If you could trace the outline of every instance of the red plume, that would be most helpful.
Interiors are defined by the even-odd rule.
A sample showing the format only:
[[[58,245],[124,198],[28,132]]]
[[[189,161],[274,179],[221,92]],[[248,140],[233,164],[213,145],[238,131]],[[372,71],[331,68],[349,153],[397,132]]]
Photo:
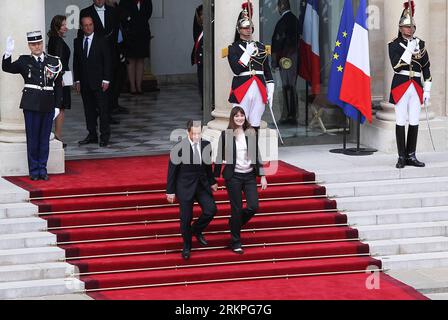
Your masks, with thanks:
[[[416,15],[415,14],[415,5],[414,1],[411,1],[412,12],[412,16]],[[404,5],[405,10],[407,10],[409,7],[409,2],[405,2]]]
[[[242,9],[244,10],[248,10],[247,11],[251,16],[253,12],[253,5],[251,1],[250,4],[250,11],[249,8],[249,4],[248,2],[244,2],[242,5]]]

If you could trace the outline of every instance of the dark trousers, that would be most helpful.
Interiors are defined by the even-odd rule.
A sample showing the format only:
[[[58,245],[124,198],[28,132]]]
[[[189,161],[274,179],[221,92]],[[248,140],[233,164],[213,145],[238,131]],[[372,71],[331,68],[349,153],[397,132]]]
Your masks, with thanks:
[[[111,116],[113,111],[119,107],[119,98],[127,76],[126,73],[126,65],[118,59],[116,62],[116,66],[113,67],[114,72],[113,79],[111,83],[111,87],[109,91],[109,100],[110,98],[109,107],[109,112]]]
[[[191,249],[192,234],[202,233],[206,228],[212,220],[215,215],[217,211],[215,202],[211,193],[207,192],[203,186],[199,184],[194,198],[188,201],[183,200],[179,200],[180,212],[180,224],[181,232],[184,242],[184,249]],[[191,226],[193,215],[193,206],[195,200],[198,202],[202,210],[202,213],[197,221]]]
[[[241,239],[240,234],[242,226],[248,223],[251,218],[255,215],[259,207],[259,202],[257,188],[256,176],[254,172],[244,174],[235,172],[231,179],[225,181],[231,206],[231,216],[229,223],[231,234],[232,248],[241,247]],[[243,198],[242,193],[244,192],[246,199],[246,208],[243,210]]]
[[[100,121],[100,126],[101,140],[108,141],[110,137],[109,113],[108,110],[108,92],[103,92],[101,88],[97,90],[92,90],[88,88],[82,88],[81,94],[83,102],[87,128],[90,137],[95,138],[97,137],[97,122],[98,116]]]
[[[49,156],[50,142],[50,136],[53,122],[54,112],[40,112],[24,110],[25,125],[27,141],[27,151],[29,172],[30,176],[39,176],[47,174],[47,164]]]

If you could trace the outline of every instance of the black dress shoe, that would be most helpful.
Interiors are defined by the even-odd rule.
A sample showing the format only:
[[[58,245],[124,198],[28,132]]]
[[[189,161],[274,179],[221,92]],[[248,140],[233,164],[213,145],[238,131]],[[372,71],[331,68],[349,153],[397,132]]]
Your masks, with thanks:
[[[34,181],[38,181],[39,180],[39,176],[30,176],[30,180]]]
[[[207,246],[208,244],[208,243],[205,238],[203,234],[202,233],[198,233],[196,234],[195,235],[195,236],[199,243],[203,246]]]
[[[236,247],[232,248],[232,251],[237,254],[244,254],[244,249],[243,251],[242,247]]]
[[[49,177],[46,173],[45,175],[41,175],[40,178],[40,180],[47,181],[49,180]]]
[[[406,164],[406,160],[405,157],[400,156],[398,159],[398,161],[396,165],[397,170],[398,169],[402,169],[405,168]]]
[[[85,139],[78,142],[81,145],[85,145],[89,144],[98,143],[98,139],[97,137],[93,138],[89,136],[85,138]]]
[[[183,249],[182,253],[181,255],[184,260],[188,260],[190,257],[190,249]]]
[[[99,146],[102,147],[107,147],[109,143],[107,142],[109,141],[102,140],[101,142],[100,140]]]

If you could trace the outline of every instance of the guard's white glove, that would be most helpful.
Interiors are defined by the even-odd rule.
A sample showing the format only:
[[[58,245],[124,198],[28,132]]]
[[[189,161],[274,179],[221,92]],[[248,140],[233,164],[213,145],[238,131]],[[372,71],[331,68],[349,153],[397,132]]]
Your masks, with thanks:
[[[411,39],[413,40],[408,41],[407,48],[411,53],[415,53],[417,48],[417,46],[418,44],[416,39]]]
[[[252,55],[255,51],[257,49],[257,45],[255,41],[251,42],[247,45],[246,50],[248,53],[248,54]]]
[[[257,49],[257,47],[256,42],[249,42],[245,49],[241,44],[240,46],[244,51],[244,52],[240,58],[240,62],[245,66],[248,66],[250,60],[252,55]]]
[[[269,106],[272,107],[273,103],[275,88],[275,84],[272,82],[268,83],[267,84],[267,94]]]
[[[11,36],[8,36],[6,41],[5,58],[6,59],[12,56],[14,50],[15,44],[15,42]]]
[[[425,107],[428,107],[430,104],[430,94],[432,83],[433,82],[427,81],[424,85],[424,89],[423,100]]]

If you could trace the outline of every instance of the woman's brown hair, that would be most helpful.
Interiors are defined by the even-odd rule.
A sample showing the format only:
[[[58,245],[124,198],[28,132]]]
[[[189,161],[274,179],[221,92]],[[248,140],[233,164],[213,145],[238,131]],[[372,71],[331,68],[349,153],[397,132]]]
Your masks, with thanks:
[[[61,15],[58,15],[54,16],[51,22],[50,29],[47,35],[50,37],[55,36],[59,36],[59,31],[62,26],[63,22],[67,20],[66,16]]]
[[[232,108],[230,116],[229,121],[228,129],[236,130],[238,127],[236,124],[234,119],[237,114],[240,113],[244,115],[245,117],[245,122],[243,125],[243,130],[245,131],[249,129],[252,129],[252,127],[249,122],[248,123],[247,117],[243,108],[239,106],[237,106]]]

